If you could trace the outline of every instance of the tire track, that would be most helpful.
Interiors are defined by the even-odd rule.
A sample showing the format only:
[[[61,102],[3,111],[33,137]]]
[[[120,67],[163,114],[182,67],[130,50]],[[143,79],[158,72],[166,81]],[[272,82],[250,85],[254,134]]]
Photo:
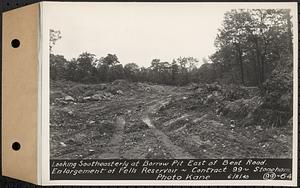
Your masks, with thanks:
[[[171,156],[175,159],[194,159],[194,157],[189,153],[182,148],[174,144],[167,135],[160,130],[156,128],[154,124],[152,122],[149,116],[149,114],[156,113],[160,108],[160,107],[165,105],[170,101],[170,98],[165,99],[161,100],[156,100],[150,103],[155,103],[148,107],[148,108],[142,117],[142,121],[146,124],[147,124],[150,129],[151,129],[153,133],[159,141],[161,141],[167,149]]]
[[[115,132],[112,136],[109,143],[108,144],[105,149],[106,149],[106,151],[94,157],[97,159],[121,159],[120,151],[123,139],[124,134],[125,120],[123,116],[120,116],[116,118],[116,128]]]

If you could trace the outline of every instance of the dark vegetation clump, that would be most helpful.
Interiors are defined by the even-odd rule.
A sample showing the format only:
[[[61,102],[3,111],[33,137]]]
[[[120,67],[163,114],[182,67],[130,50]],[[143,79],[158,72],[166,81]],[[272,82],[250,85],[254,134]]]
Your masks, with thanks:
[[[264,124],[274,126],[283,126],[288,125],[288,122],[291,121],[293,114],[293,86],[292,63],[292,59],[286,59],[285,61],[280,63],[273,71],[269,79],[266,80],[263,84],[263,98],[264,100],[262,106],[258,109],[256,113],[259,121],[263,121]],[[279,66],[285,63],[286,65],[285,67]]]

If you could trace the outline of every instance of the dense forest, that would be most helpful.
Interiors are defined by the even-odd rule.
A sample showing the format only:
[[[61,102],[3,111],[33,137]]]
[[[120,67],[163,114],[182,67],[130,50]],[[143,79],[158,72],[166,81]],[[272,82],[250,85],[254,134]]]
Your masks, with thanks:
[[[177,85],[184,85],[193,82],[211,83],[215,82],[227,84],[231,83],[246,86],[261,86],[269,78],[284,81],[291,79],[292,65],[292,25],[291,21],[290,10],[280,9],[281,10],[267,9],[248,10],[242,9],[240,10],[231,10],[225,14],[222,26],[219,30],[215,43],[217,51],[208,58],[210,59],[203,58],[199,68],[196,66],[199,60],[193,57],[180,57],[170,62],[161,61],[160,59],[153,59],[150,67],[140,67],[135,63],[121,64],[116,54],[109,54],[104,57],[98,58],[93,54],[86,52],[79,55],[80,56],[69,61],[61,55],[55,55],[51,53],[50,61],[51,79],[56,80],[62,79],[85,83],[94,83],[109,82],[118,79],[126,79],[132,81],[151,82],[160,84]],[[51,30],[50,35],[50,53],[55,44],[61,37],[60,31]]]

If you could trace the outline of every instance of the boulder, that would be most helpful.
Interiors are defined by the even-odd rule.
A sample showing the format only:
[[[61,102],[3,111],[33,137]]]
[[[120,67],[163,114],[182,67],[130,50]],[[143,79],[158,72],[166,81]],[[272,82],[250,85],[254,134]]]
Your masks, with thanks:
[[[113,94],[109,92],[104,92],[103,94],[105,99],[109,99],[113,97]]]
[[[73,102],[76,100],[71,96],[68,95],[64,97],[65,102],[66,101]]]
[[[121,90],[117,90],[116,94],[117,93],[119,95],[123,95],[125,93]]]
[[[103,95],[99,94],[95,94],[91,96],[90,99],[91,100],[96,100],[94,101],[102,100],[104,98]]]
[[[89,96],[85,97],[83,97],[83,100],[91,100],[91,97]]]

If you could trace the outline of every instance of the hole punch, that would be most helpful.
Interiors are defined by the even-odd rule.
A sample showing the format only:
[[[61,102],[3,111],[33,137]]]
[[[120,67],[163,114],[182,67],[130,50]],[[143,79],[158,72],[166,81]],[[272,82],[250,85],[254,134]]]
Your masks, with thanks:
[[[13,39],[11,42],[11,46],[14,48],[18,48],[20,45],[20,41],[17,39]]]
[[[19,142],[14,142],[12,145],[12,149],[16,151],[20,150],[21,146]]]

